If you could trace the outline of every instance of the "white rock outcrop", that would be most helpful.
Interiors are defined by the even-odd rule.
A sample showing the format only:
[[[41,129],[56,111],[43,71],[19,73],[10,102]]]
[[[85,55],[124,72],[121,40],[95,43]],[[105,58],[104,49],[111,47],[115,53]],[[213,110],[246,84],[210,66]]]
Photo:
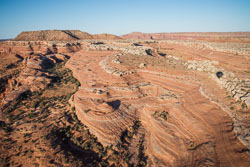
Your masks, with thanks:
[[[250,108],[250,79],[241,80],[236,77],[235,76],[232,72],[228,72],[221,68],[218,68],[214,66],[220,64],[216,61],[211,61],[207,60],[205,61],[189,61],[184,64],[187,68],[201,72],[207,72],[211,78],[219,84],[219,86],[225,89],[232,94],[232,97],[237,101],[241,101],[245,103],[248,108]],[[216,72],[217,72],[219,71],[223,72],[223,76],[219,78],[216,76]]]

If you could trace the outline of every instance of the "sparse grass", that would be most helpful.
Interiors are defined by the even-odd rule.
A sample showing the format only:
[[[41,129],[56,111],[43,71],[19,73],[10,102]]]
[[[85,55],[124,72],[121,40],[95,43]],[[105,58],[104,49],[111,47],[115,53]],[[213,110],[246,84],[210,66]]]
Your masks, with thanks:
[[[167,121],[169,113],[166,111],[164,110],[160,112],[159,111],[155,111],[153,115],[152,115],[155,119],[159,119]]]
[[[143,135],[140,139],[139,144],[138,151],[139,149],[138,153],[139,152],[137,159],[138,159],[138,166],[142,167],[147,166],[147,161],[148,157],[145,155],[144,150],[144,140],[145,136]]]
[[[2,125],[1,125],[5,131],[6,134],[15,135],[18,144],[15,144],[10,141],[3,142],[10,148],[10,152],[14,153],[11,155],[17,155],[25,161],[22,162],[31,162],[33,166],[38,166],[34,162],[38,159],[43,159],[48,164],[59,166],[65,165],[65,163],[75,166],[118,166],[122,164],[129,164],[129,160],[126,149],[129,143],[137,133],[138,129],[141,125],[139,121],[136,121],[127,131],[124,137],[127,142],[121,143],[116,146],[110,146],[104,147],[97,139],[94,135],[90,133],[89,129],[79,121],[75,113],[75,107],[70,108],[68,101],[70,98],[78,89],[80,82],[74,78],[71,71],[64,68],[64,63],[60,63],[52,68],[48,69],[49,73],[53,76],[53,82],[44,91],[38,92],[26,92],[20,96],[16,103],[12,105],[4,112],[11,121]],[[69,89],[65,91],[61,91],[61,88]],[[5,164],[9,164],[9,159],[7,159]],[[86,113],[90,112],[91,110],[87,108]],[[26,151],[30,149],[34,150],[32,152]],[[50,156],[48,157],[44,157],[45,154]],[[15,134],[11,132],[15,130]],[[4,140],[0,139],[1,143]],[[57,93],[60,91],[64,93]]]
[[[136,164],[131,164],[130,161],[131,156],[129,156],[128,149],[133,139],[137,134],[139,127],[140,129],[141,123],[141,122],[137,120],[136,120],[133,125],[123,131],[120,137],[120,142],[116,145],[114,149],[111,149],[112,154],[111,155],[109,158],[110,162],[114,161],[118,159],[121,160],[129,166],[132,166]],[[137,162],[137,166],[146,166],[147,162],[147,157],[144,152],[144,144],[143,146],[145,136],[143,134],[140,138],[138,145],[138,153]]]
[[[92,110],[90,109],[84,110],[85,113],[87,113]]]
[[[25,133],[24,137],[21,135],[24,130],[28,128],[33,128],[37,129],[33,132],[35,133],[34,137],[38,134],[44,134],[48,133],[50,129],[54,128],[54,126],[51,122],[61,121],[63,123],[58,126],[63,126],[69,124],[74,127],[76,125],[76,129],[80,130],[79,125],[79,121],[72,124],[63,119],[63,115],[66,115],[71,111],[67,110],[68,100],[77,89],[70,89],[69,93],[65,92],[60,96],[54,96],[48,97],[43,95],[47,93],[47,88],[45,91],[37,92],[32,92],[28,91],[21,94],[17,100],[4,110],[4,114],[5,114],[9,121],[8,123],[3,122],[1,125],[1,129],[3,129],[6,134],[12,135],[11,132],[14,131],[16,132],[15,136],[19,136],[17,140],[22,143],[23,146],[30,147],[35,147],[31,145],[40,145],[38,138],[34,139],[30,134]],[[75,85],[75,88],[77,88],[80,84],[72,75],[71,71],[67,69],[64,69],[62,65],[58,65],[52,69],[49,69],[50,73],[56,78],[55,82],[47,87],[55,92],[56,92],[59,87],[64,87],[68,85]],[[22,158],[28,158],[30,159],[35,158],[32,154],[28,154],[27,150],[25,151],[22,147],[13,145],[10,141],[0,139],[6,146],[10,148],[9,152],[15,152],[15,147],[19,147],[19,152],[12,155],[21,155]],[[48,151],[50,146],[46,145],[39,149],[42,153]],[[53,115],[52,111],[54,110],[63,111],[56,116],[51,117]],[[21,127],[26,124],[30,126],[23,128],[12,128],[16,125]],[[49,139],[45,136],[43,142],[47,143]],[[67,81],[65,83],[65,77]],[[0,156],[2,159],[2,154]],[[59,115],[62,115],[61,118]],[[53,157],[53,151],[52,154]],[[8,162],[5,163],[8,164]]]
[[[241,108],[244,109],[242,110],[247,109],[247,105],[243,102],[242,101]]]

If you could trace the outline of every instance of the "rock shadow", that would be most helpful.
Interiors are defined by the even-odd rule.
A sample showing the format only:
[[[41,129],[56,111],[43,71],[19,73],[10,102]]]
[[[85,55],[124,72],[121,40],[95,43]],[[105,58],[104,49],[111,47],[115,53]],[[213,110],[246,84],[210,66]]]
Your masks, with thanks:
[[[121,101],[119,100],[114,100],[116,101],[107,102],[107,104],[113,108],[115,110],[119,109],[120,105],[121,105]]]
[[[166,57],[166,54],[164,53],[158,53],[160,56],[165,57]]]

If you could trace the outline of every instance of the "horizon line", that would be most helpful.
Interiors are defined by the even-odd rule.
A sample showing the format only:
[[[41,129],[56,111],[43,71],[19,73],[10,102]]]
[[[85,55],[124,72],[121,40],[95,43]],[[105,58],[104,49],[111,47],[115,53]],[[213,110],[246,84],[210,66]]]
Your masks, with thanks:
[[[164,33],[168,34],[183,33],[250,33],[250,29],[249,31],[182,31],[170,32],[172,31],[166,32],[147,32],[135,31],[131,31],[131,32],[120,35],[115,34],[111,33],[105,33],[107,32],[99,33],[89,33],[89,32],[78,29],[45,29],[41,30],[29,30],[21,31],[16,37],[23,32],[27,32],[40,31],[66,31],[64,30],[73,31],[79,31],[87,33],[91,35],[108,34],[119,36],[127,35],[133,33],[151,34],[157,34]],[[1,42],[3,40],[10,40],[16,38],[14,37],[10,38],[0,38]]]

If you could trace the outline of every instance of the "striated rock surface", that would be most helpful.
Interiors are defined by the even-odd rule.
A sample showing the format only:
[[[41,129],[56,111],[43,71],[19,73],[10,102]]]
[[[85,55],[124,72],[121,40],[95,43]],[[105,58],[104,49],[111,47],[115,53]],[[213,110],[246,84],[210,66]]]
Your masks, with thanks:
[[[5,106],[9,104],[11,102],[17,100],[21,94],[26,92],[29,91],[33,92],[37,91],[38,92],[45,89],[48,85],[51,82],[52,78],[46,70],[48,68],[50,68],[54,66],[57,60],[60,60],[61,57],[65,58],[63,57],[65,56],[48,55],[50,56],[36,54],[28,57],[24,59],[23,63],[24,65],[23,69],[19,75],[18,78],[14,79],[10,84],[11,84],[11,89],[8,93],[8,91],[5,92],[5,96],[2,100],[2,105]]]
[[[167,40],[162,43],[164,43],[173,44],[186,46],[192,48],[197,48],[201,50],[208,49],[214,51],[224,52],[234,54],[239,54],[250,55],[250,44],[248,43],[237,43],[227,42],[223,43],[213,42],[199,41],[181,40]]]
[[[87,160],[81,162],[90,166],[99,166],[107,164],[115,166],[171,166],[175,167],[192,166],[220,166],[227,167],[234,166],[245,167],[249,166],[250,133],[249,90],[250,84],[249,47],[248,43],[219,43],[214,41],[220,34],[200,33],[202,34],[189,33],[189,37],[194,36],[197,41],[183,40],[154,40],[154,36],[148,40],[122,40],[110,35],[102,35],[92,38],[106,38],[101,40],[96,39],[80,40],[85,35],[78,31],[60,31],[63,35],[61,39],[72,39],[76,41],[6,41],[0,43],[0,55],[2,60],[0,64],[0,94],[2,106],[10,106],[10,110],[6,110],[13,128],[18,127],[18,131],[6,132],[12,136],[19,135],[14,139],[21,143],[39,148],[34,151],[35,155],[45,154],[36,162],[46,162],[43,166],[50,164],[59,165],[60,158],[69,157],[74,161],[83,157]],[[25,99],[26,103],[19,103],[18,107],[9,104],[28,92],[38,92],[42,92],[42,98],[39,94],[31,95],[37,99]],[[35,140],[25,140],[33,136],[40,142],[51,140],[56,146],[48,147],[51,152],[45,152]],[[44,131],[58,129],[58,136],[49,135],[41,136],[39,131],[44,125]],[[53,86],[53,90],[47,85],[59,78],[65,78]],[[65,66],[73,71],[74,78],[68,69],[62,68],[64,59],[69,59]],[[20,161],[20,157],[12,155],[11,160]],[[39,125],[39,129],[31,126],[36,120]],[[232,36],[247,35],[247,33],[228,34]],[[15,146],[12,150],[17,154],[19,148]],[[54,38],[52,32],[48,34],[48,39]],[[19,118],[25,118],[27,123],[18,126],[24,121]],[[198,41],[198,37],[207,39],[205,41]],[[14,146],[15,142],[4,139]],[[21,154],[26,154],[26,146]],[[57,70],[52,68],[58,63]],[[28,106],[23,112],[24,104]],[[49,157],[55,153],[55,158]],[[69,99],[71,105],[66,104]],[[66,153],[63,157],[57,156]],[[184,33],[178,35],[188,36]],[[48,117],[43,117],[46,112]],[[1,126],[6,122],[0,122]],[[61,146],[57,146],[61,140]],[[2,146],[1,150],[7,149]],[[222,33],[223,37],[228,35]],[[26,156],[31,157],[31,153]],[[59,101],[63,102],[58,105]]]
[[[236,124],[246,121],[242,124],[247,131],[239,130],[236,135],[232,118],[232,112],[230,116],[224,102],[220,101],[226,95],[223,84],[228,85],[227,77],[236,77],[231,73],[219,68],[212,66],[220,63],[215,61],[185,61],[185,54],[176,54],[172,52],[171,57],[167,52],[165,57],[148,55],[143,52],[137,51],[137,47],[121,47],[122,43],[104,44],[90,44],[86,48],[73,55],[71,59],[67,62],[66,66],[72,70],[74,75],[80,82],[81,86],[77,92],[72,96],[72,103],[75,107],[78,118],[89,127],[90,132],[96,135],[99,141],[106,146],[119,144],[124,132],[130,131],[131,126],[137,121],[141,121],[141,126],[128,149],[131,156],[131,161],[135,161],[133,155],[139,155],[134,146],[142,144],[148,160],[147,165],[152,166],[246,166],[250,163],[249,159],[249,155],[246,150],[249,150],[249,141],[247,137],[249,133],[248,123],[249,109],[243,109],[247,116],[234,115],[234,121],[238,121]],[[218,70],[222,70],[226,74],[217,81],[215,73]],[[237,136],[241,137],[241,143]],[[250,86],[247,82],[245,86]]]
[[[15,57],[15,62],[13,62],[5,68],[9,69],[13,68],[14,71],[18,66],[18,70],[13,72],[0,74],[0,78],[4,81],[2,82],[7,82],[9,89],[5,90],[1,96],[2,96],[1,103],[2,108],[8,107],[10,103],[14,102],[24,94],[28,92],[39,92],[45,89],[51,82],[53,78],[49,73],[47,69],[54,67],[56,63],[61,62],[69,57],[62,53],[66,53],[79,50],[81,46],[74,43],[57,43],[57,44],[45,42],[29,42],[7,41],[1,43],[2,52],[0,54],[1,58],[6,57],[6,63],[9,63],[11,57]]]
[[[25,58],[34,53],[41,54],[64,53],[73,52],[77,51],[81,49],[81,43],[77,42],[68,42],[64,41],[60,42],[50,41],[6,41],[0,43],[0,55],[4,56],[10,54],[14,54],[19,55]]]

